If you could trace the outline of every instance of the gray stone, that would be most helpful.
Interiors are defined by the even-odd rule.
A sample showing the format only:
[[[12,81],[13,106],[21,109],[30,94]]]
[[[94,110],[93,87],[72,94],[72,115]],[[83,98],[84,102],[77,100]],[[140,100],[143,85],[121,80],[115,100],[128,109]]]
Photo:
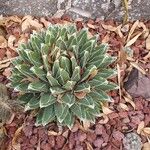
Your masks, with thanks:
[[[109,19],[109,18],[118,20],[122,20],[124,14],[124,10],[122,6],[122,0],[0,0],[0,14],[7,15],[23,15],[44,16],[50,16],[54,15],[56,17],[60,17],[64,14],[68,14],[72,16],[73,20],[74,19],[81,17],[92,18]],[[145,19],[150,19],[150,13],[149,9],[150,5],[150,0],[129,0],[129,16],[130,20],[135,20],[144,18]]]

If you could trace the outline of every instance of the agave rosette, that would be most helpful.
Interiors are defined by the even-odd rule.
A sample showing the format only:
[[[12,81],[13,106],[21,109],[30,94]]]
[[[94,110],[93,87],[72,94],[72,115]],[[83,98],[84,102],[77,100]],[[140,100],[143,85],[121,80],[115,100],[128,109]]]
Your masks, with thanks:
[[[51,25],[47,30],[32,34],[27,44],[21,44],[17,50],[19,55],[13,62],[14,67],[12,71],[11,82],[11,86],[22,93],[19,99],[25,104],[25,110],[30,110],[37,109],[38,113],[36,119],[36,125],[45,125],[54,120],[58,121],[60,124],[68,126],[70,128],[73,126],[75,118],[79,118],[82,122],[83,121],[87,120],[93,123],[95,122],[95,118],[101,114],[100,107],[100,103],[103,101],[111,101],[111,99],[106,92],[115,89],[119,86],[113,83],[108,81],[107,79],[115,75],[116,71],[108,67],[116,58],[111,56],[106,53],[108,48],[108,44],[98,44],[96,37],[88,38],[88,30],[84,28],[78,32],[74,25]]]

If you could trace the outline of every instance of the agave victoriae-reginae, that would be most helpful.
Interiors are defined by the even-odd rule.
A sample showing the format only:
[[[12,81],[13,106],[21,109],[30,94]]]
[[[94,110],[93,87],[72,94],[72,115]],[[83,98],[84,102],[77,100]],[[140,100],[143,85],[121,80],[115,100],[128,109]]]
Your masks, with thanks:
[[[116,74],[115,70],[108,68],[108,65],[112,63],[115,59],[114,57],[110,56],[106,53],[108,46],[107,44],[97,44],[96,37],[88,38],[88,29],[83,29],[78,32],[74,25],[52,25],[45,31],[41,31],[40,33],[36,33],[32,35],[27,44],[21,44],[17,50],[20,55],[12,62],[14,66],[12,73],[11,80],[11,84],[16,90],[21,91],[22,95],[19,99],[25,104],[25,110],[30,110],[37,109],[38,113],[36,119],[36,125],[45,125],[54,120],[58,121],[60,124],[68,126],[70,129],[73,125],[76,117],[83,121],[87,120],[94,123],[95,121],[95,117],[100,115],[100,103],[103,101],[111,101],[111,98],[105,92],[109,90],[116,89],[117,85],[106,80]]]

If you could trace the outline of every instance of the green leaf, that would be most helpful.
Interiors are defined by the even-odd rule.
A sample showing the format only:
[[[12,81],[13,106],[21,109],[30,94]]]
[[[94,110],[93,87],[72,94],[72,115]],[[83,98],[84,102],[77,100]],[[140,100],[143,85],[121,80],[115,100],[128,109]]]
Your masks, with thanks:
[[[108,91],[118,89],[120,87],[116,84],[111,82],[108,82],[108,84],[100,85],[96,88],[99,89],[100,89],[104,91]]]
[[[47,82],[46,75],[45,69],[44,71],[42,66],[40,67],[33,66],[33,67],[30,68],[30,69],[36,76],[42,80]]]
[[[73,45],[72,48],[72,50],[77,60],[79,57],[79,46],[77,45]]]
[[[46,107],[55,103],[56,102],[56,98],[52,95],[49,93],[43,93],[40,98],[40,108]]]
[[[48,56],[47,55],[43,55],[42,57],[44,65],[44,68],[47,70],[45,71],[49,71],[50,66],[48,60]]]
[[[66,57],[65,56],[61,56],[60,61],[60,67],[62,68],[69,73],[70,76],[71,73],[71,64],[70,60]]]
[[[90,85],[87,83],[82,83],[78,85],[77,86],[74,91],[75,92],[83,92],[88,93],[92,90],[90,90]]]
[[[92,123],[96,124],[95,123],[95,116],[88,111],[86,111],[86,119]]]
[[[41,49],[40,45],[41,41],[42,42],[36,35],[32,34],[30,38],[30,42],[33,50],[36,51],[40,51],[40,47]]]
[[[103,91],[99,89],[97,90],[99,91],[93,91],[88,94],[94,99],[98,101],[96,102],[105,101],[111,101],[111,98]]]
[[[101,111],[100,113],[101,108],[100,110],[100,104],[97,104],[97,106],[95,102],[95,105],[94,109],[88,108],[88,111],[95,116],[100,117],[101,115]]]
[[[97,75],[103,78],[110,78],[115,76],[116,74],[117,76],[117,70],[109,69],[101,69],[98,73]]]
[[[35,81],[31,83],[29,83],[28,88],[30,90],[41,92],[41,91],[45,92],[49,90],[49,88],[47,84],[41,81]]]
[[[97,75],[93,78],[93,79],[88,82],[89,83],[91,87],[95,87],[104,86],[108,84],[108,81],[105,79]]]
[[[75,34],[71,35],[72,36],[68,35],[68,39],[67,46],[68,44],[68,49],[71,50],[74,45],[77,45],[77,39]]]
[[[63,103],[59,104],[61,103],[56,103],[54,106],[55,110],[55,114],[57,118],[57,121],[58,119],[59,123],[62,123],[66,117],[69,112],[69,108],[68,105],[64,104],[66,103]]]
[[[15,86],[14,90],[19,91],[25,92],[28,91],[28,87],[29,83],[23,82],[19,83],[18,82]]]
[[[62,102],[68,105],[69,109],[75,102],[75,96],[73,94],[69,93],[65,93],[62,98]]]
[[[86,119],[86,114],[84,109],[82,109],[81,105],[80,105],[76,103],[70,108],[72,112],[72,113],[78,117],[78,118],[82,120],[82,121]]]
[[[51,87],[50,90],[53,96],[54,95],[55,96],[61,94],[65,92],[66,90],[63,89],[59,87]]]
[[[62,37],[59,37],[56,42],[56,46],[60,48],[62,50],[67,50],[67,46],[66,43]]]
[[[18,70],[19,71],[21,71],[19,72],[28,77],[31,76],[29,77],[34,77],[33,73],[30,69],[30,66],[26,64],[24,64],[15,66]]]
[[[78,104],[86,106],[90,108],[94,109],[95,106],[94,99],[89,95],[86,96],[78,102],[80,103]]]
[[[83,69],[85,67],[88,61],[90,55],[89,51],[84,51],[84,53],[82,57],[80,59],[80,65]]]
[[[53,75],[49,73],[51,72],[47,72],[47,78],[51,86],[60,86],[60,85],[56,79],[52,76]]]
[[[60,67],[57,73],[57,77],[58,81],[61,85],[64,85],[69,79],[70,81],[69,73],[63,69],[61,68]]]
[[[41,110],[40,108],[39,112],[36,117],[36,121],[35,126],[43,125],[42,124],[43,112],[42,108]]]
[[[85,80],[91,75],[93,71],[97,70],[97,67],[94,65],[90,65],[92,66],[87,67],[85,71],[82,76],[81,82]]]
[[[39,108],[39,102],[40,98],[39,100],[39,95],[35,95],[37,96],[32,97],[28,103],[27,103],[25,107],[25,111]]]
[[[23,61],[19,55],[18,57],[17,57],[10,62],[15,66],[19,64],[22,64]]]
[[[59,61],[57,60],[55,60],[52,68],[52,73],[55,78],[57,74],[60,67],[59,65]]]
[[[83,44],[86,43],[87,37],[87,33],[88,29],[82,29],[79,33],[78,31],[77,38],[78,44],[81,48]]]
[[[75,67],[75,69],[73,71],[73,73],[71,79],[73,81],[74,81],[78,82],[80,79],[81,78],[80,73],[80,67],[79,66]]]
[[[72,56],[70,60],[71,60],[72,72],[74,71],[75,67],[79,66],[78,65],[76,60],[74,56]]]
[[[77,31],[76,25],[70,25],[68,26],[67,27],[68,33],[71,34],[78,32]]]
[[[98,68],[102,68],[102,69],[106,67],[116,60],[116,57],[109,56],[108,53],[107,55],[103,55],[94,57],[94,58],[89,60],[88,65],[94,65]]]
[[[54,105],[51,105],[45,108],[44,109],[42,119],[42,125],[44,126],[48,124],[48,123],[53,121],[55,118],[55,116]]]
[[[20,96],[19,97],[18,99],[20,100],[22,104],[27,104],[31,99],[32,97],[33,99],[34,94],[32,93],[26,93]]]
[[[47,44],[41,43],[41,54],[44,55],[49,55],[50,51],[50,46]]]
[[[72,128],[74,124],[74,120],[75,120],[72,114],[72,112],[68,112],[68,113],[63,122],[71,131],[71,127]]]
[[[72,90],[74,87],[76,83],[75,81],[67,81],[67,83],[62,87],[67,90]]]

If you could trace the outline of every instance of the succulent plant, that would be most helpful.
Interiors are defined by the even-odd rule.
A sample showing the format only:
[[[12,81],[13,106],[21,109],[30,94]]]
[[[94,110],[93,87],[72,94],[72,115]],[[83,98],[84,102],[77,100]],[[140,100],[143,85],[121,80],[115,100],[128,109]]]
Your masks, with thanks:
[[[117,70],[108,68],[106,67],[116,60],[116,58],[109,55],[106,52],[108,48],[108,44],[99,44],[95,35],[91,38],[88,37],[88,30],[84,28],[78,32],[74,25],[51,25],[47,30],[32,34],[27,44],[23,44],[19,46],[17,50],[19,55],[13,62],[14,67],[12,71],[11,82],[11,86],[15,88],[15,90],[21,91],[22,95],[19,99],[25,104],[25,111],[30,110],[37,109],[38,113],[36,119],[36,125],[45,125],[54,120],[55,120],[62,125],[66,125],[70,128],[73,126],[75,118],[79,118],[81,121],[88,120],[94,123],[95,121],[95,117],[100,115],[100,103],[104,101],[111,101],[111,99],[106,93],[106,91],[115,89],[119,86],[113,83],[108,81],[107,79],[115,75]]]
[[[23,109],[19,103],[19,102],[15,100],[11,100],[8,95],[6,86],[5,85],[0,83],[0,122],[2,125],[8,122],[13,114],[14,113],[19,112]]]
[[[139,137],[140,136],[135,133],[131,132],[131,133],[126,134],[125,138],[123,140],[124,149],[127,150],[141,150],[142,146],[141,138]]]

